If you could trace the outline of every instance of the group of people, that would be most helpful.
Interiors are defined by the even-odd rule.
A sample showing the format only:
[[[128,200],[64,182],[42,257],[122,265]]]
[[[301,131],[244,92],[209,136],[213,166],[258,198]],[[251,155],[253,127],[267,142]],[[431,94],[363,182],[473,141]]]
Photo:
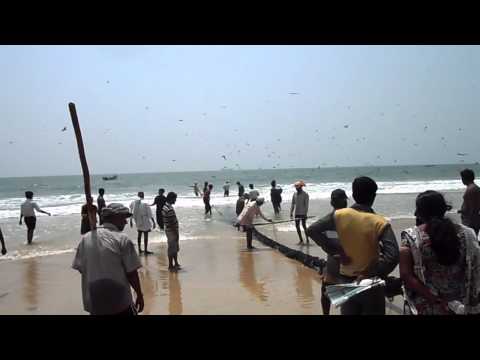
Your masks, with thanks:
[[[173,206],[178,196],[175,192],[170,192],[164,197],[165,190],[161,188],[151,205],[144,202],[144,193],[139,191],[137,200],[132,201],[129,208],[119,203],[112,203],[107,206],[103,197],[105,190],[100,188],[97,200],[99,218],[102,225],[91,231],[88,221],[87,204],[82,208],[82,231],[87,230],[83,235],[77,248],[72,267],[80,272],[82,277],[82,290],[84,309],[91,314],[110,315],[134,315],[143,311],[144,301],[138,274],[138,270],[141,266],[139,254],[149,255],[154,253],[148,250],[148,234],[156,227],[155,220],[160,229],[164,230],[167,238],[168,270],[175,273],[182,268],[178,262],[179,242],[179,223]],[[138,253],[136,252],[132,241],[122,232],[127,224],[130,218],[130,227],[135,223],[138,235]],[[156,206],[156,220],[153,216],[150,206]],[[134,303],[130,288],[134,289],[136,296]],[[141,248],[142,235],[144,240],[144,249]]]
[[[264,202],[264,197],[260,198],[259,191],[255,189],[254,184],[249,184],[249,192],[246,193],[242,184],[237,182],[239,188],[238,199],[236,204],[237,228],[243,227],[247,235],[247,248],[252,250],[251,241],[252,232],[248,230],[252,226],[254,218],[259,216],[272,223],[271,219],[266,219],[260,209]],[[290,211],[290,218],[295,220],[295,224],[299,240],[298,244],[303,245],[304,243],[300,226],[300,222],[305,232],[306,244],[309,245],[309,239],[307,232],[306,221],[308,217],[309,197],[308,193],[303,189],[306,185],[302,179],[294,183],[296,191],[292,197]],[[282,195],[283,189],[276,184],[276,180],[272,180],[271,183],[270,197],[275,215],[279,216],[281,211]],[[245,204],[251,204],[245,211]]]
[[[296,181],[289,215],[295,222],[301,243],[303,243],[300,225],[304,228],[307,244],[310,238],[327,253],[326,267],[323,272],[321,301],[324,314],[329,314],[331,305],[326,290],[329,285],[358,281],[367,278],[387,279],[398,264],[405,292],[406,304],[413,314],[480,314],[480,249],[478,241],[480,226],[480,188],[474,183],[475,177],[473,170],[466,169],[461,172],[462,182],[467,186],[460,211],[462,224],[455,223],[445,215],[451,208],[441,193],[429,190],[418,194],[415,203],[416,226],[401,231],[400,247],[390,223],[373,209],[378,187],[375,181],[368,177],[357,177],[352,184],[353,204],[348,208],[348,197],[343,189],[336,189],[331,194],[332,211],[306,228],[309,200],[304,181]],[[100,226],[91,232],[86,205],[82,207],[81,241],[78,245],[72,266],[81,273],[84,309],[91,314],[109,314],[132,315],[142,311],[145,304],[137,271],[141,266],[139,254],[153,254],[148,249],[148,235],[157,224],[166,234],[168,246],[169,271],[177,271],[182,268],[178,262],[179,242],[179,224],[174,208],[177,196],[173,191],[165,195],[165,189],[160,189],[152,204],[144,203],[144,193],[140,192],[129,208],[119,203],[105,204],[104,189],[99,189],[96,208]],[[246,233],[247,249],[253,249],[252,242],[255,217],[259,216],[269,222],[260,209],[265,201],[251,183],[248,194],[241,183],[237,182],[239,189],[236,211],[239,225]],[[375,286],[351,298],[341,306],[341,313],[347,315],[370,314],[385,314],[385,286]],[[52,215],[41,209],[33,199],[33,192],[27,191],[20,212],[20,225],[24,221],[27,227],[27,242],[31,245],[36,223],[35,211]],[[281,212],[281,189],[272,180],[271,198],[275,215]],[[128,223],[137,227],[138,253],[129,237],[122,232]],[[7,252],[3,235],[0,229],[1,251],[3,255]],[[206,183],[202,196],[208,195],[214,185]],[[152,214],[150,206],[156,206],[156,220]],[[137,298],[133,301],[130,288],[134,289]],[[145,248],[140,248],[143,234]]]
[[[379,278],[388,280],[388,275],[399,265],[400,275],[405,291],[405,305],[412,314],[480,314],[480,249],[478,241],[480,210],[480,189],[474,182],[474,174],[472,170],[466,169],[461,172],[462,182],[467,186],[461,210],[462,224],[456,224],[446,216],[447,211],[452,210],[441,193],[431,190],[420,193],[416,199],[415,206],[416,226],[402,231],[400,247],[390,225],[385,218],[375,213],[372,207],[374,203],[378,187],[373,179],[366,177],[356,178],[352,184],[352,195],[355,203],[347,209],[347,196],[342,189],[334,190],[331,195],[332,212],[308,227],[307,234],[328,254],[326,268],[323,275],[322,294],[321,302],[324,314],[330,314],[330,300],[326,293],[326,287],[334,284],[360,281],[365,278]],[[341,306],[341,313],[345,315],[374,314],[385,314],[385,286],[376,286],[351,298]]]
[[[173,192],[168,193],[165,197],[165,189],[160,188],[157,195],[154,199],[152,204],[148,204],[144,202],[145,198],[144,192],[137,192],[138,199],[131,202],[129,209],[130,227],[133,227],[134,222],[137,231],[138,253],[148,255],[154,254],[148,248],[149,233],[158,225],[159,229],[164,230],[167,238],[169,265],[169,271],[176,271],[181,268],[178,262],[179,238],[178,221],[174,210],[172,206],[176,202],[177,194]],[[98,207],[93,204],[94,209],[98,215],[100,225],[104,225],[104,210],[107,206],[104,198],[105,190],[100,187],[97,202]],[[84,235],[91,231],[87,209],[88,204],[82,205],[81,215],[82,219],[81,228],[81,235]],[[156,206],[156,217],[154,218],[150,206]],[[142,251],[142,236],[144,246]]]

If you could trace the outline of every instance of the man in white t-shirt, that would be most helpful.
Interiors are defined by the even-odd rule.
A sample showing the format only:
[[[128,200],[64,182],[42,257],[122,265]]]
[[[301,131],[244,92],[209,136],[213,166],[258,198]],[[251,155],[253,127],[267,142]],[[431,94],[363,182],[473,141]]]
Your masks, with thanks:
[[[142,266],[131,240],[122,231],[127,223],[126,219],[132,215],[126,207],[121,204],[111,203],[101,211],[104,221],[103,227],[98,228],[83,235],[76,252],[72,267],[81,273],[82,281],[82,293],[84,309],[92,315],[133,315],[143,311],[144,301],[137,270]],[[130,286],[134,289],[136,294],[136,300],[134,305]]]
[[[47,212],[40,209],[37,203],[33,201],[33,192],[27,190],[25,193],[26,200],[21,204],[21,211],[19,225],[22,225],[22,218],[24,218],[25,223],[27,227],[27,241],[29,245],[32,243],[34,232],[36,225],[36,216],[35,211],[46,214],[51,217],[51,214]]]
[[[134,219],[138,234],[138,245],[139,253],[144,252],[146,256],[149,254],[153,254],[153,252],[148,251],[148,234],[152,229],[152,223],[153,225],[153,230],[155,227],[155,221],[149,205],[141,202],[144,198],[144,193],[139,191],[138,196],[140,198],[132,202],[130,206],[130,210],[133,215],[130,220],[130,226],[133,227],[132,219]],[[143,233],[144,239],[144,251],[141,250],[141,239]]]

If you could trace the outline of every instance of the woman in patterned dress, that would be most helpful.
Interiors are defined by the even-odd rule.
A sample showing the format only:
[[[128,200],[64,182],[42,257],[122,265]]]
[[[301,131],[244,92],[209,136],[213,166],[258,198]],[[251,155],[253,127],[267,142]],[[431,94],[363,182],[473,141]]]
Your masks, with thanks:
[[[427,191],[418,195],[416,202],[416,215],[419,219],[421,224],[413,228],[407,229],[401,233],[402,244],[400,251],[400,275],[405,284],[406,297],[420,315],[429,315],[452,314],[451,305],[455,302],[463,304],[465,314],[477,313],[480,309],[479,303],[480,297],[480,250],[475,234],[472,229],[462,225],[454,223],[444,215],[451,207],[447,205],[442,194],[435,191]]]

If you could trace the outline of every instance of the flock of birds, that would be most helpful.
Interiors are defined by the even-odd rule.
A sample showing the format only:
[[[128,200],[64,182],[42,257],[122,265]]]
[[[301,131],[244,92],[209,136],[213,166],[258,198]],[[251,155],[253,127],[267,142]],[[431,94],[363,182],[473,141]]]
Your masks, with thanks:
[[[279,161],[282,157],[268,146],[265,146],[264,149],[266,154],[266,158],[273,161],[275,158]],[[233,157],[234,153],[238,154],[242,154],[242,149],[235,147],[238,145],[233,145],[233,150],[220,156],[224,161],[228,161]],[[366,137],[357,137],[354,141],[358,143],[367,140]],[[459,157],[464,157],[470,154],[462,152],[458,152],[455,154]],[[446,146],[446,139],[443,135],[440,140],[444,148]],[[244,143],[247,151],[252,149],[250,143],[246,142]],[[288,95],[297,96],[301,94],[298,92],[289,92]],[[137,154],[142,160],[146,160],[147,156],[143,154]],[[280,168],[280,163],[277,161],[274,166],[272,166],[273,169]],[[350,124],[343,124],[343,129],[350,129]],[[103,131],[103,134],[108,134],[112,130],[108,128]],[[69,128],[65,125],[61,130],[61,132],[66,132]],[[336,136],[331,136],[327,138],[332,141],[336,140]],[[240,164],[235,163],[234,169],[240,169]],[[428,129],[428,124],[422,128],[425,133]],[[319,135],[321,130],[315,129],[315,135]],[[220,109],[227,109],[227,105],[221,105]],[[289,152],[288,156],[293,157],[297,155]],[[405,137],[401,137],[402,142],[408,141]],[[382,117],[386,114],[380,111],[379,116]],[[10,139],[9,144],[12,145],[16,142]],[[184,119],[178,119],[178,123],[183,123]],[[413,147],[418,147],[419,143],[413,143]],[[240,130],[236,128],[232,130],[236,133]],[[145,110],[149,110],[150,106],[145,106]],[[202,116],[207,116],[207,112],[203,112]],[[458,128],[457,131],[462,132],[463,128]],[[381,155],[377,155],[376,159],[381,159]],[[346,108],[351,111],[351,106],[349,105]],[[281,138],[277,138],[276,141],[281,142]],[[171,162],[176,162],[176,159],[171,159]],[[228,167],[224,165],[223,169],[228,169]],[[62,141],[56,144],[63,145]],[[109,79],[105,83],[110,84]],[[186,131],[185,136],[190,135]],[[324,161],[321,166],[326,165]],[[401,106],[397,102],[396,106]],[[415,119],[415,114],[411,116]],[[392,161],[396,164],[397,160]],[[460,160],[460,162],[464,162],[464,160]],[[407,174],[408,171],[404,170]],[[337,146],[341,146],[339,143]],[[320,166],[316,167],[320,169]]]

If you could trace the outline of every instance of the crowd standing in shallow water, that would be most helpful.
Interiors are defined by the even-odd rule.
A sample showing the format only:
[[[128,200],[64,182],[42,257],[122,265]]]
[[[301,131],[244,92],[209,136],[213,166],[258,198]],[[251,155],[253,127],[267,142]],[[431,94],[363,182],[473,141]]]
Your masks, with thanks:
[[[347,196],[344,190],[336,189],[331,194],[332,212],[306,228],[309,195],[303,190],[305,183],[300,180],[294,184],[296,190],[292,199],[290,215],[295,224],[299,238],[303,242],[300,226],[302,222],[308,242],[309,237],[327,253],[326,267],[323,271],[321,301],[324,314],[329,314],[331,305],[326,289],[335,284],[358,282],[366,278],[379,278],[387,280],[396,266],[400,265],[400,277],[403,284],[406,310],[412,314],[480,314],[480,249],[477,238],[480,225],[480,189],[475,183],[475,173],[466,168],[460,174],[466,189],[460,211],[462,224],[456,224],[445,215],[452,208],[446,203],[443,195],[435,191],[425,191],[417,196],[415,207],[416,226],[401,232],[401,247],[399,248],[391,226],[384,217],[376,214],[372,208],[378,187],[374,180],[368,177],[357,177],[352,184],[353,205],[347,209]],[[154,254],[148,250],[148,234],[156,225],[149,206],[156,206],[156,222],[167,238],[168,270],[174,273],[181,269],[178,259],[179,248],[179,224],[174,207],[178,195],[170,191],[166,197],[162,188],[151,205],[145,204],[143,191],[138,193],[139,198],[131,203],[130,210],[121,204],[112,203],[106,206],[104,189],[100,189],[97,201],[100,226],[92,232],[88,223],[87,206],[83,204],[81,212],[81,240],[77,248],[72,267],[81,273],[84,309],[91,314],[107,314],[134,315],[143,310],[144,302],[137,270],[142,267],[133,243],[123,231],[128,219],[134,220],[138,234],[138,253]],[[246,233],[247,249],[253,251],[253,231],[257,217],[273,222],[262,214],[261,207],[265,201],[253,184],[249,184],[249,192],[245,193],[243,185],[237,182],[239,192],[236,207],[237,229]],[[385,314],[386,287],[376,286],[351,298],[341,306],[341,315]],[[35,210],[51,216],[33,201],[33,192],[27,191],[20,210],[20,226],[23,218],[27,227],[27,243],[31,245],[36,222]],[[275,215],[279,216],[282,190],[273,179],[270,194]],[[202,194],[194,184],[195,195],[202,195],[206,214],[212,215],[210,200],[213,185],[206,182]],[[0,228],[1,254],[5,255],[7,251],[3,234]],[[142,234],[144,238],[144,250],[140,249]],[[130,288],[134,289],[136,297],[133,301]],[[224,188],[224,196],[228,196],[229,187]]]

